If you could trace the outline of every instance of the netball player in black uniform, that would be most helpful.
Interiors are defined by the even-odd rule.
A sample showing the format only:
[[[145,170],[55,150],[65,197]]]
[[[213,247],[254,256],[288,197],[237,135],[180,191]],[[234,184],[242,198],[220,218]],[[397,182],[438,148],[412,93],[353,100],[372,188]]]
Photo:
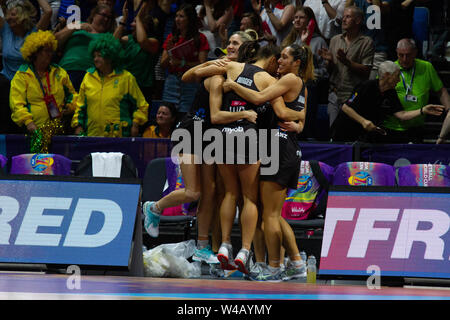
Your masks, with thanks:
[[[180,153],[181,158],[180,167],[186,188],[176,190],[156,202],[144,202],[143,212],[145,217],[144,224],[147,233],[156,238],[159,234],[159,224],[160,214],[164,209],[186,203],[195,201],[201,198],[197,212],[198,237],[197,246],[193,259],[213,263],[218,262],[208,244],[209,232],[214,212],[213,208],[216,200],[215,175],[215,165],[205,164],[202,158],[202,154],[195,154],[195,143],[199,144],[199,149],[203,151],[202,137],[204,132],[210,127],[210,87],[218,88],[218,84],[212,85],[218,81],[223,82],[223,77],[219,76],[205,79],[198,89],[192,110],[186,115],[178,125],[176,130],[172,133],[172,137],[184,134],[189,136],[191,144]],[[227,48],[229,52],[227,58],[231,60],[237,59],[237,52],[241,44],[252,39],[250,35],[244,32],[239,32],[232,35]],[[245,118],[251,122],[256,122],[256,112],[250,111],[236,113],[220,112],[215,114],[216,120],[227,122]],[[195,70],[201,66],[199,65],[185,72],[182,79],[186,82],[201,81],[194,74]],[[216,103],[221,104],[222,90],[220,85],[220,91],[213,94]],[[201,136],[195,136],[194,125],[202,124]],[[174,143],[174,148],[181,147],[183,139]],[[206,62],[202,67],[213,62]]]
[[[280,57],[278,71],[281,77],[276,83],[259,92],[252,91],[234,82],[228,81],[223,85],[225,90],[231,89],[247,100],[256,104],[261,104],[274,98],[282,96],[287,107],[293,110],[302,111],[303,116],[300,123],[284,122],[273,112],[271,124],[268,129],[278,129],[277,135],[279,139],[279,150],[277,150],[279,157],[279,169],[276,174],[264,175],[262,169],[260,177],[260,198],[262,203],[265,240],[268,253],[269,266],[258,274],[252,274],[251,278],[257,280],[278,281],[303,276],[305,269],[304,262],[301,260],[292,230],[289,225],[281,216],[281,212],[286,196],[287,187],[296,190],[301,160],[301,154],[296,136],[298,132],[302,129],[305,117],[307,92],[304,82],[313,78],[312,54],[309,48],[292,45],[283,50]],[[290,263],[285,271],[281,270],[280,265],[281,261],[280,250],[282,244],[286,249],[290,258]]]
[[[255,231],[258,215],[257,205],[259,178],[259,160],[251,164],[252,154],[242,154],[236,153],[234,159],[249,161],[244,164],[217,164],[224,181],[225,189],[225,197],[222,203],[220,212],[222,232],[222,243],[217,256],[223,268],[227,270],[232,262],[231,232],[236,212],[236,202],[241,191],[243,199],[243,208],[241,213],[242,243],[242,248],[239,252],[234,262],[243,273],[248,273],[249,252]],[[263,90],[275,81],[265,70],[273,69],[278,67],[277,61],[278,47],[269,45],[264,47],[258,52],[257,61],[252,65],[234,62],[229,62],[225,66],[211,65],[197,70],[196,75],[200,77],[205,77],[217,74],[226,74],[229,79],[236,80],[251,88],[258,90]],[[271,102],[276,114],[281,118],[288,120],[299,120],[303,115],[299,112],[285,107],[282,98],[278,97]],[[245,100],[233,94],[226,93],[223,100],[222,110],[236,111],[237,107],[249,109],[256,107]],[[256,126],[243,122],[217,127],[225,133],[256,130]],[[251,48],[252,43],[244,43],[239,50],[241,55],[245,52],[251,52],[256,48]],[[211,108],[211,117],[215,111]]]

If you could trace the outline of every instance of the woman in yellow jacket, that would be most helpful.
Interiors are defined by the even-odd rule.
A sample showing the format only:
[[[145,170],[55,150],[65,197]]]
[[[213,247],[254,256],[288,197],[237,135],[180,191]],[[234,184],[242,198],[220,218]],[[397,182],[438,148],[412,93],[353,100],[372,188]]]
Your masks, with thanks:
[[[80,87],[79,96],[77,100],[77,107],[72,122],[76,134],[87,134],[88,136],[121,137],[137,136],[139,132],[139,127],[147,122],[148,114],[148,105],[133,75],[127,71],[120,68],[120,56],[121,46],[118,40],[108,33],[90,43],[89,52],[93,55],[95,68],[88,69]]]
[[[57,42],[51,31],[39,31],[30,34],[25,40],[21,50],[22,55],[27,63],[20,66],[11,82],[10,98],[11,118],[18,126],[26,126],[29,133],[34,133],[37,129],[41,129],[48,124],[51,120],[60,119],[63,113],[73,114],[76,106],[75,100],[76,94],[69,77],[67,73],[63,68],[51,63],[53,55],[57,48]],[[57,134],[63,133],[61,132],[54,132]],[[44,130],[48,130],[47,126]]]

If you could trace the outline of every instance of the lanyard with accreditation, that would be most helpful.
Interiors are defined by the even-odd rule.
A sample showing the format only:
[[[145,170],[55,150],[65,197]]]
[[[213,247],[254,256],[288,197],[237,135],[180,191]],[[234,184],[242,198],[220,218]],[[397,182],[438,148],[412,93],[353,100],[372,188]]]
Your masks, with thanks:
[[[55,98],[51,93],[51,90],[49,77],[49,73],[47,70],[46,73],[47,87],[48,91],[46,90],[45,89],[38,74],[34,69],[35,68],[31,68],[35,75],[40,85],[43,95],[44,102],[46,103],[47,109],[48,112],[51,119],[59,118],[61,117],[61,113],[57,105]]]
[[[400,74],[402,78],[403,85],[406,90],[405,98],[404,98],[406,102],[413,102],[417,103],[417,96],[412,95],[412,90],[413,82],[415,74],[415,64],[412,71],[411,81],[410,79],[410,85],[406,84],[405,77],[402,71],[401,70]]]

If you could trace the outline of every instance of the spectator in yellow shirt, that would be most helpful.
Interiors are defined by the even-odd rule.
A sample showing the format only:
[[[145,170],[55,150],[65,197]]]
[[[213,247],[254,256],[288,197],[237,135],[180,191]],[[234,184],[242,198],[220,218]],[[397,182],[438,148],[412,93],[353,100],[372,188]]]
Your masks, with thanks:
[[[139,127],[147,122],[148,104],[141,91],[134,76],[129,72],[121,68],[120,54],[121,50],[120,42],[112,34],[106,33],[90,43],[89,52],[93,56],[95,67],[88,69],[81,84],[77,106],[72,122],[72,127],[76,128],[74,134],[87,134],[87,136],[116,137],[136,137],[139,133]]]
[[[170,138],[172,133],[175,128],[177,117],[177,111],[175,105],[171,103],[167,102],[163,102],[159,107],[156,116],[156,124],[148,126],[143,134],[143,137],[148,138]]]
[[[67,73],[63,68],[51,63],[53,55],[57,48],[57,42],[53,34],[49,31],[40,31],[32,33],[26,38],[20,52],[27,63],[20,66],[11,82],[10,99],[10,105],[12,116],[12,120],[19,126],[25,126],[28,132],[32,133],[48,124],[50,120],[60,120],[63,114],[73,114],[75,107],[76,93]]]

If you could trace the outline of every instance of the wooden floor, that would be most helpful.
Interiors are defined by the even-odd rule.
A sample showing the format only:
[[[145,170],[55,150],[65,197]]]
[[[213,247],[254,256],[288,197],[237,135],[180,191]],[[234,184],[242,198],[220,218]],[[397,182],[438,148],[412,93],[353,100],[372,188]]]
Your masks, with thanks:
[[[450,288],[446,287],[382,287],[378,289],[370,289],[366,286],[361,284],[332,284],[328,281],[320,281],[315,284],[308,284],[302,281],[273,283],[248,281],[241,278],[213,279],[214,278],[194,279],[145,278],[105,276],[92,276],[82,275],[79,282],[69,275],[63,275],[31,273],[2,272],[0,276],[0,300],[140,300],[144,299],[155,300],[159,299],[166,300],[172,299],[181,300],[199,299],[204,300],[214,299],[227,300],[359,300],[450,300]]]

